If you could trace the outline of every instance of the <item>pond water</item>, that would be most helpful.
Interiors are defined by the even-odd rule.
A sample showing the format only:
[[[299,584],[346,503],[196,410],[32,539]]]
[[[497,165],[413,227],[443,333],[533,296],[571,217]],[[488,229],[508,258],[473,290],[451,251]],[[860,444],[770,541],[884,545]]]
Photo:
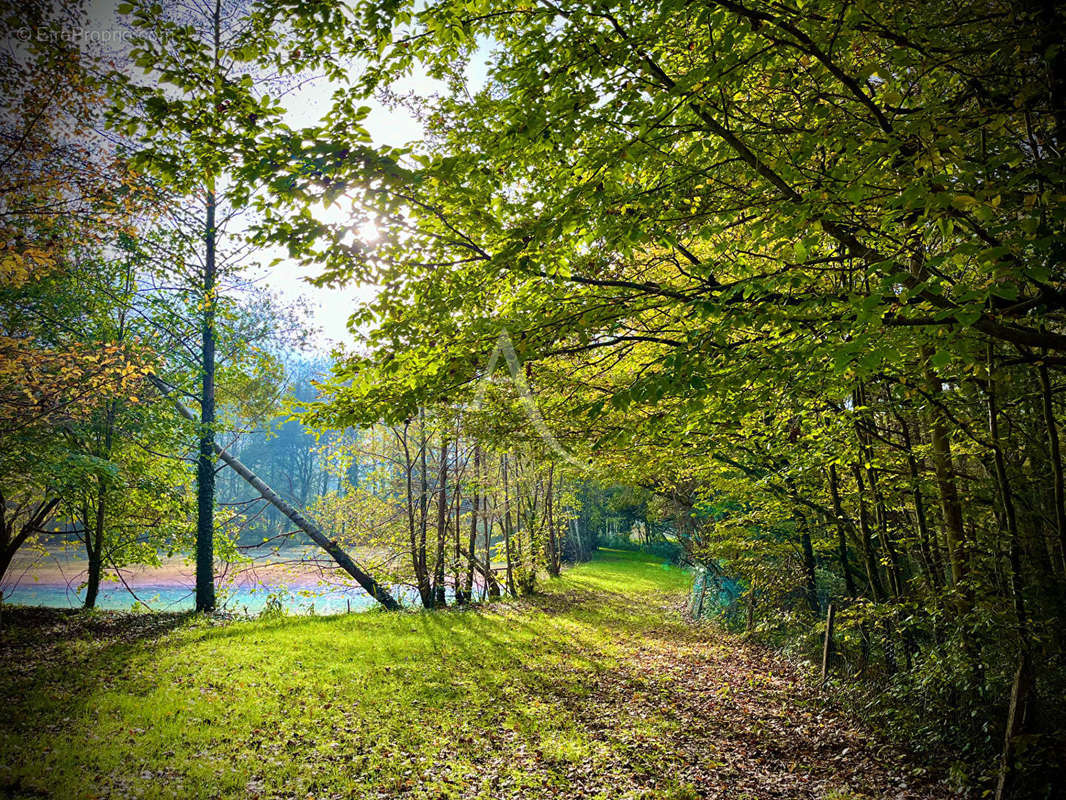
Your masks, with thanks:
[[[368,609],[377,603],[359,587],[330,571],[324,572],[318,562],[310,560],[315,555],[301,548],[286,552],[283,559],[268,559],[251,567],[245,565],[234,575],[220,582],[217,589],[219,608],[233,613],[253,615],[260,613],[270,602],[277,602],[290,614],[335,614]],[[185,611],[194,609],[194,575],[192,566],[180,558],[166,560],[160,568],[132,568],[123,572],[124,583],[114,578],[102,582],[97,600],[97,608],[115,610],[150,609],[154,611]],[[65,608],[82,606],[87,562],[65,554],[39,555],[21,557],[11,566],[1,586],[4,603]],[[418,593],[397,586],[392,593],[404,603],[414,603]]]
[[[278,586],[267,589],[238,587],[219,593],[219,609],[238,613],[256,615],[264,609],[272,592],[276,594],[287,613],[306,614],[334,614],[367,609],[376,604],[362,589],[331,590],[323,594],[322,589],[315,587],[304,589],[288,586]],[[137,599],[121,584],[107,583],[102,585],[97,600],[97,608],[112,610],[130,610],[147,606],[154,611],[187,611],[195,608],[193,587],[138,584],[134,589]],[[46,583],[21,583],[13,589],[4,589],[4,602],[11,604],[69,608],[81,607],[85,593],[69,586]],[[302,591],[313,592],[312,596],[302,595]]]

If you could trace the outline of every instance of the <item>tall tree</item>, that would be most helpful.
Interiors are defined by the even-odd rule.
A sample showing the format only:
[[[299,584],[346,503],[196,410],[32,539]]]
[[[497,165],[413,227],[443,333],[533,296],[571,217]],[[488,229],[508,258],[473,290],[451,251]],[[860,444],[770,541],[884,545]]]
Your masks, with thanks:
[[[132,162],[154,178],[169,195],[168,223],[192,259],[169,269],[193,292],[200,339],[197,354],[199,417],[197,475],[196,610],[211,611],[216,605],[214,573],[215,495],[219,311],[223,288],[238,276],[243,247],[233,227],[238,213],[235,204],[248,190],[228,179],[234,162],[253,145],[257,136],[277,120],[281,108],[266,91],[259,65],[278,39],[258,24],[254,8],[246,2],[215,0],[209,3],[122,3],[117,10],[128,18],[133,29],[131,60],[139,74],[113,76],[112,128],[135,140]]]

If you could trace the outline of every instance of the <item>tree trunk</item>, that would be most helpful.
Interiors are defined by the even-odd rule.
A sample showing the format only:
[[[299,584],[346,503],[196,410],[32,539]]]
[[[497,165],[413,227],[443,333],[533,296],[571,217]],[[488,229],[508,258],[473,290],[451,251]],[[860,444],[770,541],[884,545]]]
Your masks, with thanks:
[[[961,505],[955,478],[951,445],[943,412],[934,401],[930,409],[930,429],[934,472],[939,491],[953,585],[959,585],[966,576],[967,570],[965,546],[967,539]],[[926,378],[931,394],[935,397],[942,394],[941,382],[931,369],[927,369]]]
[[[0,581],[2,581],[4,575],[9,567],[14,555],[15,548],[5,547],[0,550]],[[0,602],[2,602],[3,596],[2,588],[0,591]]]
[[[890,533],[885,500],[880,488],[877,471],[874,465],[874,452],[870,439],[870,431],[874,429],[874,421],[871,414],[865,384],[858,382],[854,394],[855,405],[860,411],[854,427],[862,458],[872,500],[879,541],[888,556],[888,578],[893,596],[899,597],[902,593],[898,559]]]
[[[510,499],[508,480],[508,464],[507,455],[504,453],[502,466],[504,491],[504,512],[503,529],[505,541],[506,569],[506,577],[507,587],[512,597],[517,597],[517,592],[515,587],[514,576],[512,546],[512,537]]]
[[[536,590],[536,584],[537,574],[542,555],[542,547],[544,539],[543,530],[543,515],[538,512],[538,508],[541,489],[541,483],[538,478],[535,490],[529,505],[528,527],[529,533],[529,555],[526,576],[526,594],[533,594]]]
[[[84,609],[94,609],[97,600],[101,579],[103,558],[104,528],[106,520],[106,487],[103,478],[98,478],[98,493],[96,510],[92,525],[89,525],[89,515],[85,513],[86,535],[86,547],[88,559],[88,564],[86,594],[84,602]]]
[[[432,593],[430,589],[424,556],[424,546],[420,548],[419,523],[415,518],[414,505],[413,478],[414,463],[411,457],[408,444],[408,424],[405,423],[402,436],[400,440],[404,451],[406,486],[406,504],[409,532],[409,543],[412,567],[421,601],[425,607],[426,603],[432,601]]]
[[[1019,766],[1016,762],[1017,752],[1017,737],[1024,735],[1029,727],[1031,719],[1031,703],[1033,684],[1031,659],[1026,651],[1019,656],[1019,664],[1013,681],[999,775],[995,796],[995,800],[1008,800],[1015,797],[1019,774]]]
[[[16,543],[12,540],[3,542],[4,546],[0,548],[0,585],[2,585],[2,581],[5,574],[10,565],[14,555],[21,543],[21,542]]]
[[[456,489],[453,493],[454,497],[455,520],[454,533],[454,547],[452,561],[455,596],[456,603],[463,604],[468,602],[468,595],[465,582],[465,572],[462,565],[461,552],[461,519],[462,511],[461,506],[462,498],[458,488],[458,477],[456,483]]]
[[[911,490],[915,513],[915,521],[919,536],[919,548],[924,560],[926,573],[929,577],[929,582],[934,591],[939,588],[942,582],[942,576],[939,571],[940,566],[931,546],[931,540],[925,508],[924,500],[921,489],[919,464],[914,454],[908,423],[902,416],[897,414],[897,419],[900,424],[904,447],[907,455],[909,475],[911,486]]]
[[[211,612],[216,606],[213,565],[215,478],[214,450],[215,400],[215,306],[213,297],[215,290],[215,196],[209,192],[205,237],[207,248],[203,287],[204,307],[202,326],[202,369],[200,433],[199,454],[197,464],[196,588],[195,593],[196,611]]]
[[[469,551],[461,550],[461,553],[470,560],[478,572],[480,572],[486,581],[486,587],[491,587],[488,596],[498,598],[500,595],[498,583],[492,573],[491,564],[483,562],[478,559],[476,555]]]
[[[202,291],[203,315],[201,322],[202,350],[200,439],[197,466],[197,506],[195,607],[198,612],[214,611],[216,605],[213,556],[214,534],[215,470],[214,460],[215,438],[216,319],[216,197],[213,177],[208,179],[206,198],[206,216],[204,228],[205,254]],[[220,1],[216,0],[213,17],[214,55],[214,78],[218,83],[221,25]]]
[[[436,558],[433,583],[435,607],[443,608],[447,605],[445,586],[445,569],[447,534],[447,524],[448,512],[447,491],[448,469],[447,462],[449,443],[446,437],[442,441],[440,458],[437,530],[437,537]]]
[[[850,598],[858,598],[858,590],[850,564],[845,524],[846,519],[842,507],[839,490],[839,480],[834,463],[829,465],[829,484],[834,517],[836,521],[838,540],[838,557],[841,563],[845,581],[845,588]],[[860,651],[861,663],[863,670],[869,661],[870,647],[870,636],[868,622],[864,618],[860,622]]]
[[[461,537],[462,495],[460,489],[459,456],[461,436],[460,428],[457,423],[454,449],[456,466],[453,484],[454,527],[453,548],[451,563],[455,602],[459,604],[464,604],[469,600],[466,591],[464,574],[461,561]],[[464,474],[469,462],[469,458],[464,468]]]
[[[1012,494],[999,434],[998,416],[993,347],[989,342],[988,349],[988,363],[989,375],[987,387],[988,421],[996,474],[1009,541],[1010,588],[1013,598],[1019,644],[1020,659],[1012,690],[1000,773],[996,797],[1010,797],[1016,776],[1015,753],[1015,738],[1025,732],[1029,717],[1028,709],[1034,681],[1034,675],[1021,570],[1021,546]]]
[[[1063,570],[1066,575],[1066,497],[1064,497],[1064,479],[1059,438],[1054,413],[1050,380],[1046,364],[1041,363],[1038,369],[1041,389],[1042,407],[1048,442],[1050,459],[1052,470],[1055,518]]]
[[[874,502],[875,516],[877,521],[879,536],[888,557],[888,576],[893,596],[901,597],[903,593],[903,586],[901,577],[899,560],[889,527],[887,509],[883,494],[881,490],[876,471],[872,467],[867,469],[867,474]]]
[[[26,521],[19,529],[17,533],[14,532],[14,521],[4,520],[0,528],[0,532],[3,536],[2,545],[0,549],[0,581],[1,583],[17,551],[33,534],[43,531],[43,526],[61,502],[60,497],[40,502],[30,514]],[[4,500],[0,496],[0,504]]]
[[[425,415],[423,409],[419,409],[419,445],[420,483],[419,505],[420,511],[419,534],[414,555],[416,565],[416,575],[423,607],[429,609],[434,608],[435,594],[432,584],[432,576],[429,569],[427,550],[429,503],[429,490],[427,456],[428,444],[425,433]]]
[[[830,602],[827,609],[826,628],[823,645],[823,650],[821,670],[821,684],[823,688],[827,680],[830,662],[834,647],[834,633],[835,611],[834,603]]]
[[[590,549],[581,531],[581,521],[575,518],[572,522],[572,530],[575,543],[575,560],[578,562],[584,562],[590,558]]]
[[[491,517],[486,515],[484,527],[485,531],[484,537],[485,545],[485,568],[483,573],[486,580],[486,591],[490,598],[499,598],[501,593],[498,582],[494,580],[491,569],[492,557],[492,552],[491,541],[493,524],[497,514],[497,501],[494,496],[493,513]],[[487,510],[488,497],[486,495],[485,500],[485,505]],[[471,557],[476,555],[471,551]]]
[[[88,514],[85,514],[86,542],[88,561],[87,586],[84,607],[88,609],[94,608],[98,595],[102,571],[106,518],[107,494],[107,484],[102,475],[97,476],[97,503],[94,524],[90,527]],[[115,401],[107,401],[105,409],[103,437],[101,453],[104,458],[110,459],[113,439],[116,408]]]
[[[869,517],[866,503],[862,473],[858,464],[852,464],[852,470],[858,494],[860,532],[864,561],[872,598],[876,602],[880,602],[885,596],[881,581],[869,523]]]
[[[467,569],[464,582],[464,592],[467,599],[472,599],[475,561],[476,540],[480,499],[480,488],[479,484],[481,468],[480,457],[480,446],[475,444],[473,464],[473,481],[474,489],[471,501],[471,519],[467,549]]]
[[[803,558],[805,585],[805,595],[808,606],[812,612],[817,615],[820,611],[820,607],[817,593],[816,574],[816,563],[811,539],[804,521],[801,533],[801,542],[803,554]]]
[[[705,566],[700,575],[700,591],[699,596],[694,613],[694,618],[698,620],[702,618],[702,613],[704,605],[707,585],[707,570]]]
[[[335,542],[323,533],[319,527],[307,519],[246,466],[216,443],[214,452],[225,463],[300,529],[317,545],[329,554],[338,565],[343,569],[373,598],[388,610],[398,610],[402,607],[395,598],[366,572]],[[188,420],[196,422],[195,415],[178,400],[170,397],[180,414]],[[170,396],[170,388],[152,374],[149,378],[164,396]]]
[[[1022,649],[1027,649],[1026,616],[1021,579],[1020,541],[1014,502],[1006,466],[1006,462],[1000,442],[996,386],[993,369],[993,348],[990,342],[988,348],[988,360],[989,376],[987,384],[987,397],[988,425],[993,453],[994,469],[1003,511],[1003,517],[1007,530],[1011,575],[1010,580]]]
[[[555,524],[554,513],[554,463],[549,466],[548,486],[546,499],[547,541],[548,552],[547,569],[550,576],[556,578],[560,576],[561,569],[560,546]]]
[[[834,463],[829,465],[829,485],[833,511],[838,535],[838,557],[840,561],[846,589],[850,598],[857,597],[857,591],[850,564],[847,545],[846,531],[839,491],[839,482]]]

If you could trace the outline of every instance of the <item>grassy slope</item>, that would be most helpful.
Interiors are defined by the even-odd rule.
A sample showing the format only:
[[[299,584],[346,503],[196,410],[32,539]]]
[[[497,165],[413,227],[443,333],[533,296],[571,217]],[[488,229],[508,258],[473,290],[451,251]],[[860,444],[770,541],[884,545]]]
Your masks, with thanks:
[[[0,795],[78,797],[446,798],[547,797],[649,798],[722,797],[826,797],[836,786],[902,797],[937,796],[902,787],[908,773],[861,733],[818,709],[781,664],[714,631],[685,625],[676,611],[688,577],[647,557],[613,551],[544,585],[544,593],[530,601],[497,604],[482,610],[286,619],[213,625],[165,618],[145,619],[135,631],[100,621],[62,622],[49,634],[13,625],[0,634]]]

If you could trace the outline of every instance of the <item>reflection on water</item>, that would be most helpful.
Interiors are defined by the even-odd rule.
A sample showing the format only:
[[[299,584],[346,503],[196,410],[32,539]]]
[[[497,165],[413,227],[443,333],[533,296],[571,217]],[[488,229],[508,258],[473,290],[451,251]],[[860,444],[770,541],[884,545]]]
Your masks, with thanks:
[[[254,589],[239,587],[219,594],[219,608],[237,613],[256,614],[262,611],[272,593],[280,599],[283,608],[289,613],[335,614],[364,609],[375,605],[374,601],[359,588],[332,590],[320,595],[323,590],[313,586],[311,590],[282,586]],[[113,610],[130,610],[135,607],[143,609],[145,604],[153,611],[184,611],[194,609],[194,595],[191,587],[157,586],[138,585],[135,590],[139,603],[122,584],[102,583],[96,604],[98,608]],[[85,594],[65,585],[37,583],[21,583],[13,589],[4,589],[4,602],[12,604],[55,607],[81,607]],[[313,591],[313,596],[305,596],[299,592]]]
[[[257,615],[270,603],[279,604],[289,614],[335,614],[366,609],[376,604],[361,588],[331,572],[324,574],[313,550],[291,549],[251,566],[241,565],[224,578],[218,588],[218,608],[241,614]],[[102,582],[97,599],[97,608],[114,610],[149,609],[156,611],[181,611],[194,609],[194,582],[192,566],[179,559],[170,559],[160,568],[132,568],[121,573],[124,581],[110,580]],[[87,565],[84,560],[61,555],[26,557],[11,566],[2,585],[4,603],[69,608],[80,607],[84,600],[84,583]],[[418,594],[397,586],[393,594],[404,603],[416,602]]]

